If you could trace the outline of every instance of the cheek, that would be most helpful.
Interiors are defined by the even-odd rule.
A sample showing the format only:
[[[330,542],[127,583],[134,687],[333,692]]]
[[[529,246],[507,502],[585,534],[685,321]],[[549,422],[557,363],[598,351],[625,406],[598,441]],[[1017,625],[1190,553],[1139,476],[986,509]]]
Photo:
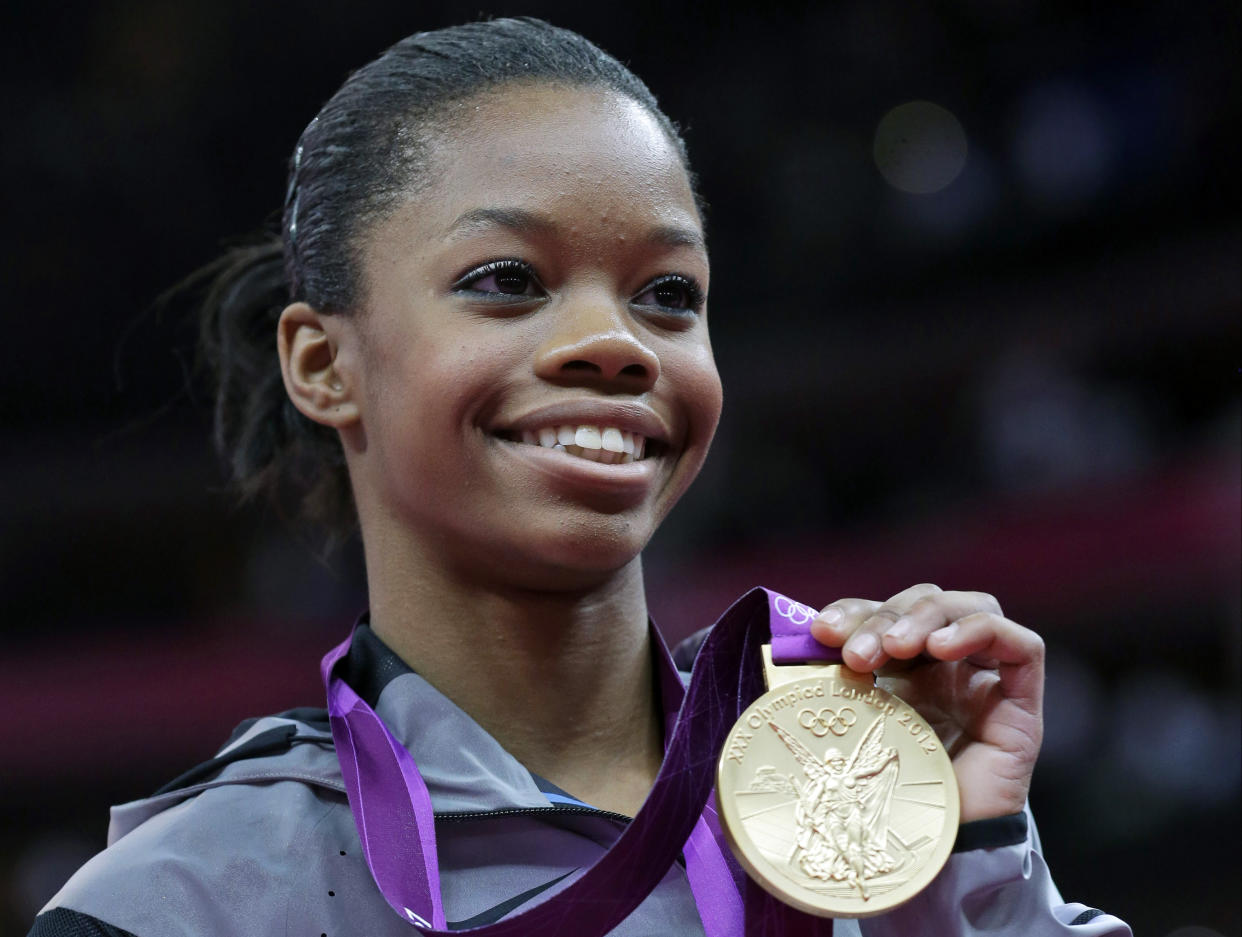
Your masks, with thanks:
[[[460,330],[451,334],[423,334],[410,337],[402,352],[383,353],[392,379],[384,383],[382,405],[383,417],[400,437],[391,441],[393,446],[427,448],[420,460],[439,467],[463,459],[470,450],[464,449],[487,423],[497,405],[511,391],[514,375],[521,370],[514,360],[516,343],[494,341],[474,331]]]
[[[669,377],[677,381],[685,400],[692,419],[691,434],[704,445],[710,442],[720,417],[723,399],[722,384],[710,348],[704,347],[676,362],[669,369]]]

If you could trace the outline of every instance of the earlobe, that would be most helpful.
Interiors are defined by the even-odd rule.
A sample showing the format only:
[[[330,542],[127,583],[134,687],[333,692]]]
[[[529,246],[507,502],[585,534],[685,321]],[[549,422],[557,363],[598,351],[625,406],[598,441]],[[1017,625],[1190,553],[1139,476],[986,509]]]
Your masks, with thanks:
[[[277,341],[285,390],[297,409],[311,420],[326,426],[342,429],[357,422],[359,414],[348,383],[338,368],[338,350],[333,340],[326,320],[330,318],[301,301],[284,308],[278,324]]]

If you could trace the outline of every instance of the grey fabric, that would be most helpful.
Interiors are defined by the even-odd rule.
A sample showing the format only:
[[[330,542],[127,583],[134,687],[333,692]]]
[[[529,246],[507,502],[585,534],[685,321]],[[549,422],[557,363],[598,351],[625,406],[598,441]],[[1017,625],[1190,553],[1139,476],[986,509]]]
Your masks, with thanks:
[[[215,777],[187,788],[113,808],[107,848],[87,863],[46,906],[82,912],[141,937],[354,935],[408,937],[415,932],[391,911],[374,884],[361,852],[329,735],[320,728],[285,717],[266,717],[251,724],[228,748],[282,724],[295,724],[297,736],[318,738],[280,753],[230,763]],[[404,673],[385,685],[375,709],[412,753],[426,781],[435,810],[444,907],[449,922],[468,923],[498,907],[512,911],[514,897],[531,892],[534,903],[568,885],[615,841],[622,824],[603,815],[553,810],[528,771],[474,721],[416,674]],[[1026,841],[1015,845],[954,854],[937,880],[910,904],[875,919],[836,922],[835,937],[984,937],[988,935],[1120,937],[1130,930],[1108,914],[1071,926],[1087,906],[1063,903],[1038,852],[1033,823]],[[613,934],[617,937],[701,936],[703,932],[683,869],[675,865],[655,890]]]
[[[410,748],[426,783],[436,814],[548,806],[548,801],[525,768],[470,717],[416,674],[408,673],[388,682],[374,709],[396,736]],[[421,752],[435,752],[435,758],[419,757]]]
[[[81,869],[47,905],[80,911],[141,936],[230,934],[238,937],[317,934],[411,935],[413,931],[391,911],[374,885],[362,856],[333,751],[303,744],[286,753],[229,765],[211,782],[114,808],[108,846]],[[437,834],[445,910],[450,922],[464,922],[513,897],[592,864],[619,834],[620,824],[598,816],[554,813],[527,772],[457,708],[418,677],[409,674],[386,688],[377,711],[390,716],[394,699],[425,715],[414,725],[412,751],[420,761],[438,817]],[[615,935],[702,934],[682,869],[675,867]],[[460,814],[526,808],[548,811],[541,815],[465,818]],[[268,717],[250,727],[247,736],[281,723]],[[572,875],[535,898],[540,900],[572,882]],[[443,745],[443,760],[421,756]],[[477,788],[465,789],[458,777],[471,777]],[[399,718],[390,723],[404,742]]]

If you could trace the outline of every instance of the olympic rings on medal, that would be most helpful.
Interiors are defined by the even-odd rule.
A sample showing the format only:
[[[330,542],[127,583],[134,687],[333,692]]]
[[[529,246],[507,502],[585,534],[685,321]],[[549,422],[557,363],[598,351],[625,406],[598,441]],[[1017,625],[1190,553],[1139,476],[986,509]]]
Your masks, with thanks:
[[[816,617],[817,612],[810,607],[781,595],[777,595],[774,601],[774,605],[778,614],[799,626],[807,624]]]
[[[851,707],[843,707],[839,712],[828,708],[819,709],[818,713],[808,708],[801,710],[798,715],[798,722],[802,727],[811,731],[817,738],[821,738],[830,732],[839,737],[844,735],[857,721],[857,715]]]

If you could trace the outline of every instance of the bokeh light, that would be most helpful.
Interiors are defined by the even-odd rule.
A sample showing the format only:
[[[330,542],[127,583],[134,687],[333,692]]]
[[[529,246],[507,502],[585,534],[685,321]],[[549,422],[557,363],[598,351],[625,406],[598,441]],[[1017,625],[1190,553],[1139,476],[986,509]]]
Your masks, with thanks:
[[[1034,87],[1025,96],[1020,106],[1012,140],[1013,157],[1020,180],[1031,201],[1046,209],[1058,209],[1083,202],[1093,197],[1106,185],[1113,165],[1116,143],[1106,110],[1089,88],[1078,83],[1052,82]]]
[[[888,183],[898,190],[913,194],[931,194],[946,188],[958,177],[966,163],[968,146],[965,132],[959,120],[947,109],[929,101],[912,101],[893,108],[880,120],[875,133],[873,152],[877,167]]]

